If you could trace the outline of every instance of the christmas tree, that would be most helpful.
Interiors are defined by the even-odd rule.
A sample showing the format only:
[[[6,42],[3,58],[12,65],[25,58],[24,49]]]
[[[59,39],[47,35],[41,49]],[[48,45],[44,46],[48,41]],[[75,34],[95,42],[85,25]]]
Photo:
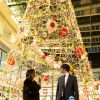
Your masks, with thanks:
[[[63,63],[67,63],[70,64],[71,68],[71,73],[76,75],[78,79],[78,81],[83,83],[84,85],[91,84],[92,81],[93,83],[93,76],[91,68],[88,60],[87,53],[85,50],[79,28],[76,19],[74,12],[74,10],[70,0],[30,0],[29,2],[22,21],[21,22],[16,38],[16,40],[9,54],[7,61],[7,65],[10,66],[16,66],[16,67],[21,74],[23,70],[26,70],[30,68],[34,68],[42,73],[49,73],[50,69],[54,69],[57,74],[60,65]],[[48,80],[48,77],[46,77],[45,80]],[[56,73],[53,75],[57,77]]]

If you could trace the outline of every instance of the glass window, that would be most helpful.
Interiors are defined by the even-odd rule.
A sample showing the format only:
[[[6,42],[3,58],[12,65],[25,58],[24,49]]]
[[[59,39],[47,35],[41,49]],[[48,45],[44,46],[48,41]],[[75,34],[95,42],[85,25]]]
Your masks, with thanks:
[[[82,0],[82,2],[81,0],[82,4],[89,4],[90,2],[90,0]]]
[[[86,9],[85,11],[84,9],[85,15],[89,15],[90,13],[90,9]]]
[[[4,68],[6,64],[5,65],[7,58],[7,53],[4,51],[2,51],[1,58],[1,66],[0,67],[3,68]]]
[[[99,30],[99,25],[97,25],[96,28],[96,30]]]
[[[0,65],[1,67],[1,62],[2,52],[0,49]]]
[[[92,30],[95,30],[95,26],[92,26]]]
[[[97,7],[96,12],[99,13],[100,13],[100,7]]]
[[[84,12],[86,11],[82,10],[80,11],[81,15],[84,15]]]
[[[94,8],[92,8],[91,11],[92,14],[96,14],[96,9]]]
[[[80,11],[76,11],[76,16],[80,16],[80,14],[81,16]]]

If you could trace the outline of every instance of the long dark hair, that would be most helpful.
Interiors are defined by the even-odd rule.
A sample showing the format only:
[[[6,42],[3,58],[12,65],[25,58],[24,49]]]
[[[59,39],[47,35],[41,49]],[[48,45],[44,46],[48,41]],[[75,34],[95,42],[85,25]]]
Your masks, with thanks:
[[[34,69],[31,69],[27,70],[26,74],[26,78],[32,80],[35,75],[35,70]]]

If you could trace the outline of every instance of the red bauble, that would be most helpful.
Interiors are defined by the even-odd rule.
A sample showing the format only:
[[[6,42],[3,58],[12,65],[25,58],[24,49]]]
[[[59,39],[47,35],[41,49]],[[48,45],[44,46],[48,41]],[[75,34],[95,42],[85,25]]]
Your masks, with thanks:
[[[59,34],[63,37],[67,36],[68,34],[68,30],[65,28],[63,28],[61,29]]]
[[[76,56],[79,57],[82,55],[83,55],[84,51],[85,50],[81,47],[78,47],[75,52]]]
[[[42,55],[42,59],[45,60],[46,59],[46,55]]]
[[[44,76],[43,80],[46,81],[48,81],[49,77],[47,74],[46,76]]]
[[[52,28],[55,28],[55,23],[53,22],[51,22],[50,25]]]
[[[10,65],[14,65],[15,63],[15,57],[12,57],[12,56],[8,58],[7,63]]]

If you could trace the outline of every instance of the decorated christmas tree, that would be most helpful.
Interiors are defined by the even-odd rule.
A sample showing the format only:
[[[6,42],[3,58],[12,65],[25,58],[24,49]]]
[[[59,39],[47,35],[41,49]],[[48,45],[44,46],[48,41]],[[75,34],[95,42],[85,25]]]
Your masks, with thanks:
[[[80,84],[81,81],[81,84],[85,86],[91,84],[93,81],[93,76],[91,68],[88,60],[87,53],[85,50],[79,28],[76,19],[74,12],[74,10],[70,0],[30,0],[29,2],[23,18],[20,24],[20,26],[17,34],[15,43],[14,43],[10,52],[8,56],[7,62],[7,66],[11,66],[8,68],[12,68],[12,69],[16,68],[21,75],[23,71],[28,69],[30,68],[34,68],[39,71],[37,72],[44,73],[48,73],[49,76],[49,73],[50,69],[55,70],[54,77],[55,81],[57,77],[57,73],[59,68],[62,63],[66,63],[70,64],[71,68],[71,73],[76,75]],[[44,80],[46,81],[48,80],[48,76],[46,76]],[[88,88],[84,87],[86,89],[85,92],[86,94],[87,89]],[[84,100],[86,99],[81,99]]]

